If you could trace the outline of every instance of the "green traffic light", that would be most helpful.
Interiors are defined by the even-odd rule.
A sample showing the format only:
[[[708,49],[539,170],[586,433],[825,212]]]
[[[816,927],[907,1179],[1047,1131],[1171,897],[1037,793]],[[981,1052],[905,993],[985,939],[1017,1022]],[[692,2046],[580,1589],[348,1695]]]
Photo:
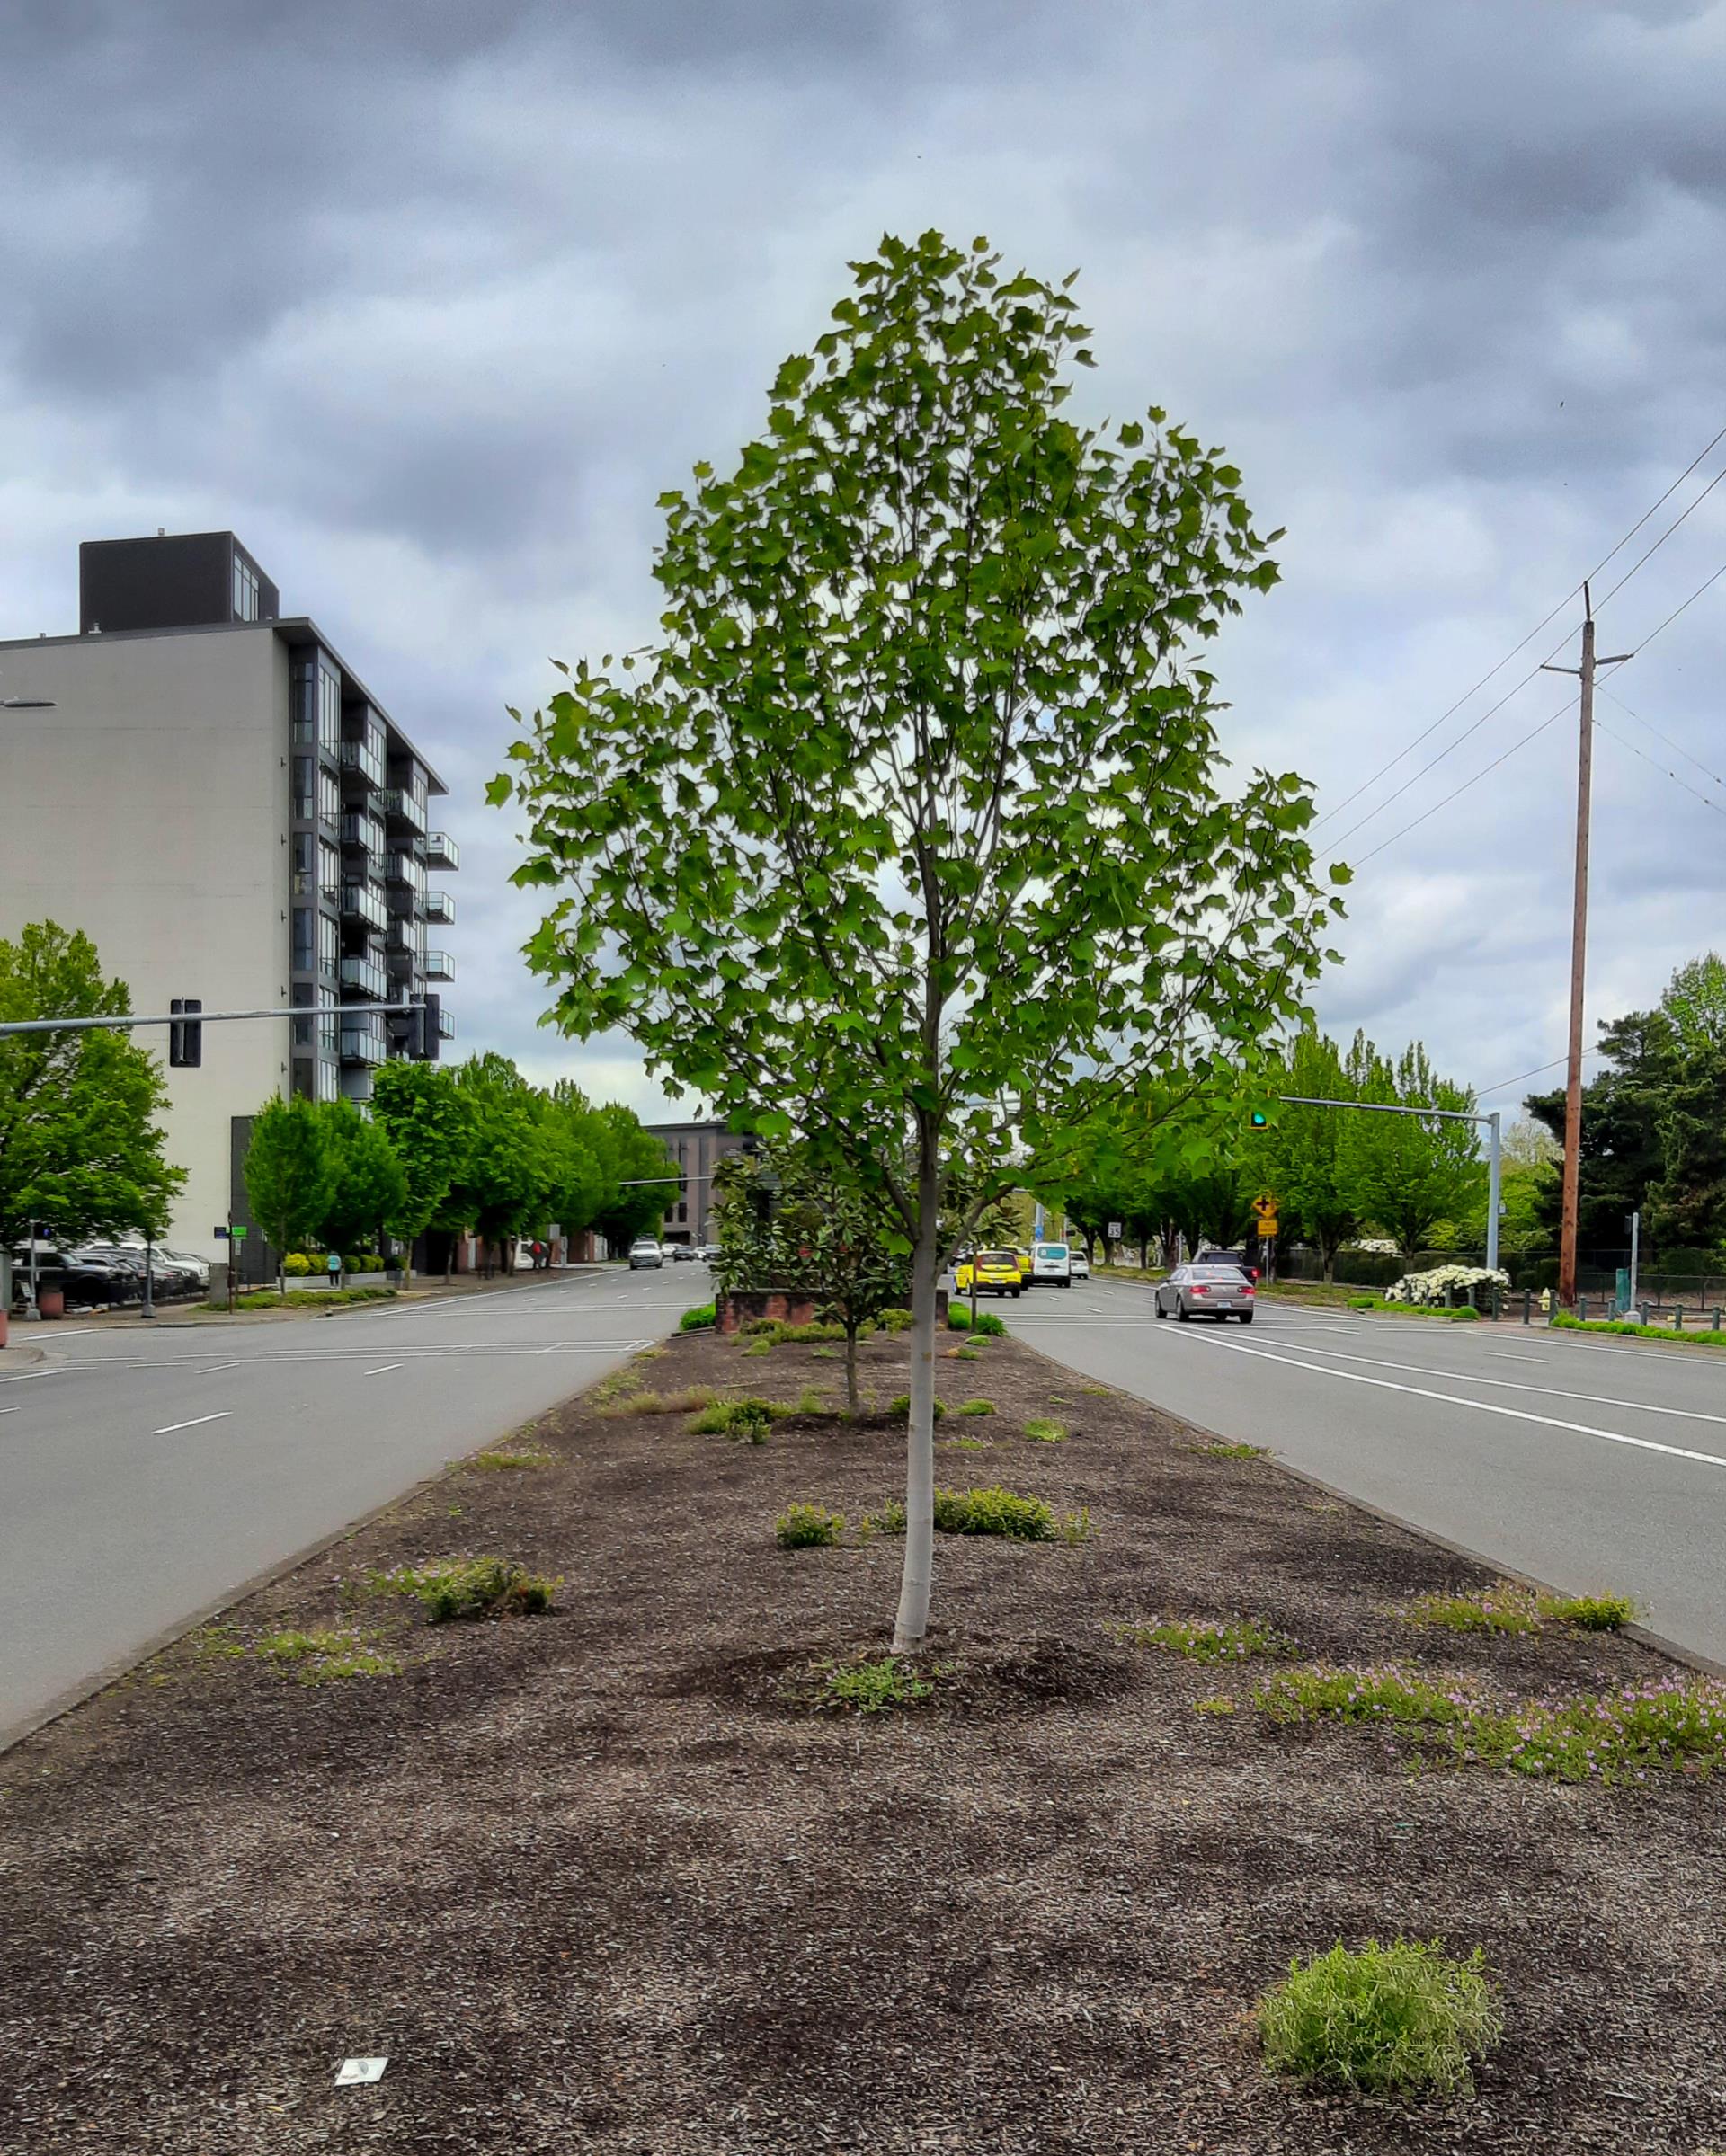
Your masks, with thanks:
[[[1250,1112],[1250,1126],[1254,1129],[1265,1129],[1269,1125],[1267,1112],[1255,1109]]]

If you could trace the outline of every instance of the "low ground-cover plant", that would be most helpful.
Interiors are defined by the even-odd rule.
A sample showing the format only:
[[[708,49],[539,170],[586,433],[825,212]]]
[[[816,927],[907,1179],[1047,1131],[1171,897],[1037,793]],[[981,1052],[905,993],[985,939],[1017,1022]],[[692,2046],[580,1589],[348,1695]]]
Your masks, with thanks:
[[[778,1515],[775,1523],[775,1536],[779,1548],[786,1549],[827,1546],[838,1543],[846,1524],[843,1514],[819,1505],[794,1502]]]
[[[890,1308],[880,1312],[876,1321],[878,1329],[894,1334],[908,1330],[913,1322],[913,1312],[904,1308]]]
[[[1256,2019],[1268,2065],[1310,2082],[1329,2082],[1374,2094],[1463,2093],[1472,2088],[1472,2063],[1483,2057],[1503,2034],[1502,2014],[1479,1949],[1464,1960],[1446,1956],[1439,1941],[1423,1943],[1398,1939],[1386,1947],[1374,1941],[1354,1951],[1339,1942],[1328,1954],[1291,1961],[1289,1975],[1258,2001]]]
[[[889,1402],[886,1411],[889,1416],[898,1419],[907,1418],[910,1411],[910,1395],[899,1395]],[[942,1419],[946,1413],[945,1405],[938,1398],[933,1404],[933,1415],[935,1420]]]
[[[952,1449],[977,1450],[990,1449],[989,1441],[977,1436],[961,1435],[942,1442]]]
[[[823,1679],[823,1704],[856,1713],[873,1714],[916,1705],[931,1695],[934,1688],[927,1679],[917,1674],[912,1664],[894,1655],[818,1664],[814,1673]]]
[[[867,1530],[886,1536],[901,1536],[906,1531],[906,1514],[903,1501],[889,1498],[876,1513],[863,1515],[860,1524]]]
[[[1226,1442],[1219,1441],[1181,1445],[1178,1449],[1183,1451],[1210,1458],[1227,1459],[1256,1459],[1268,1456],[1270,1448],[1245,1442]]]
[[[1216,1620],[1170,1619],[1142,1625],[1123,1624],[1113,1628],[1117,1637],[1129,1644],[1179,1654],[1203,1663],[1223,1663],[1254,1656],[1286,1655],[1294,1651],[1294,1642],[1262,1620],[1250,1618],[1232,1618]]]
[[[720,1434],[735,1441],[757,1444],[765,1442],[774,1419],[796,1411],[792,1408],[753,1395],[737,1399],[711,1402],[686,1425],[690,1434]]]
[[[535,1470],[554,1465],[556,1458],[551,1451],[534,1446],[520,1446],[508,1449],[492,1449],[475,1455],[467,1464],[475,1471],[490,1473]]]
[[[709,1406],[715,1397],[711,1388],[694,1386],[663,1393],[654,1390],[622,1391],[606,1397],[597,1412],[610,1420],[638,1415],[690,1414]]]
[[[1029,1541],[1054,1539],[1057,1528],[1052,1510],[1044,1501],[1016,1494],[1001,1486],[989,1486],[963,1492],[937,1489],[934,1497],[934,1524],[939,1531],[971,1535],[992,1535]]]
[[[948,1322],[950,1329],[972,1334],[975,1336],[1003,1336],[1007,1327],[999,1316],[992,1312],[979,1309],[974,1324],[969,1306],[956,1302],[948,1305]]]
[[[967,1400],[960,1404],[957,1409],[958,1415],[975,1417],[992,1415],[996,1411],[994,1404],[987,1399],[979,1397]]]
[[[1561,1596],[1501,1580],[1484,1589],[1455,1593],[1435,1591],[1416,1596],[1401,1611],[1404,1620],[1418,1627],[1432,1627],[1463,1633],[1476,1632],[1524,1635],[1538,1631],[1545,1623],[1565,1623],[1585,1630],[1616,1630],[1633,1619],[1637,1609],[1631,1598],[1620,1595]]]
[[[1677,1345],[1726,1345],[1726,1331],[1705,1328],[1682,1332],[1625,1319],[1604,1321],[1582,1320],[1566,1312],[1555,1312],[1549,1322],[1555,1328],[1585,1330],[1590,1333],[1615,1334]]]
[[[255,1644],[255,1655],[307,1685],[399,1674],[402,1665],[398,1658],[380,1653],[360,1635],[343,1628],[325,1628],[311,1630],[282,1630],[261,1637]]]
[[[1023,1428],[1023,1435],[1034,1442],[1050,1443],[1064,1442],[1069,1434],[1066,1425],[1054,1418],[1038,1417],[1028,1420]]]
[[[272,1290],[248,1291],[240,1296],[238,1309],[245,1312],[275,1308],[333,1309],[346,1305],[396,1299],[397,1291],[392,1288],[378,1286],[312,1291],[288,1291],[285,1294]],[[227,1314],[227,1307],[226,1300],[208,1300],[201,1306],[204,1309]]]
[[[543,1613],[550,1609],[559,1580],[532,1574],[515,1562],[496,1557],[435,1560],[415,1566],[408,1566],[374,1575],[370,1584],[376,1592],[408,1594],[418,1600],[432,1622]]]
[[[705,1305],[693,1307],[683,1313],[679,1321],[679,1330],[685,1332],[713,1327],[716,1321],[716,1305],[710,1302]]]
[[[1409,1728],[1453,1726],[1464,1722],[1470,1711],[1469,1695],[1399,1668],[1340,1668],[1315,1665],[1274,1674],[1260,1689],[1254,1702],[1275,1722],[1288,1723],[1330,1718],[1350,1722],[1387,1723]]]

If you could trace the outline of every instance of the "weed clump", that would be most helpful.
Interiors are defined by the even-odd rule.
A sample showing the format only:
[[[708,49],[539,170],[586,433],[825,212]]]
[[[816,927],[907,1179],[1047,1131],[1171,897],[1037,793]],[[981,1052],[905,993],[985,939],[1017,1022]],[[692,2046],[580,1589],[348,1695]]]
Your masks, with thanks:
[[[1398,1939],[1386,1947],[1373,1940],[1356,1952],[1339,1942],[1328,1954],[1291,1961],[1289,1975],[1259,2000],[1255,2016],[1268,2064],[1306,2081],[1333,2083],[1365,2092],[1396,2095],[1425,2090],[1455,2095],[1472,2089],[1472,2065],[1502,2036],[1503,2018],[1479,1950],[1461,1960],[1445,1956],[1438,1940],[1427,1944]]]
[[[1438,1628],[1460,1633],[1481,1632],[1522,1635],[1536,1632],[1553,1621],[1588,1630],[1616,1630],[1633,1619],[1637,1612],[1633,1601],[1624,1595],[1562,1596],[1500,1580],[1487,1588],[1465,1593],[1430,1592],[1413,1598],[1401,1613],[1410,1625]]]
[[[1230,1619],[1218,1620],[1165,1619],[1148,1625],[1120,1625],[1113,1628],[1117,1637],[1128,1644],[1180,1655],[1198,1662],[1211,1664],[1241,1660],[1254,1656],[1286,1655],[1293,1651],[1293,1644],[1286,1637],[1257,1619]]]
[[[257,1657],[278,1666],[305,1685],[399,1674],[402,1665],[398,1658],[377,1653],[360,1635],[340,1627],[308,1630],[284,1630],[262,1636],[254,1645]]]
[[[906,1532],[907,1520],[903,1503],[896,1499],[889,1499],[875,1513],[864,1515],[860,1524],[872,1531],[889,1537],[902,1536]]]
[[[1043,1501],[1016,1494],[999,1485],[960,1492],[937,1489],[934,1501],[934,1525],[939,1531],[969,1535],[991,1535],[1028,1541],[1053,1540],[1057,1529],[1051,1508]]]
[[[888,1405],[886,1414],[894,1418],[907,1418],[910,1412],[910,1396],[906,1394],[895,1397]],[[938,1421],[945,1415],[946,1411],[944,1404],[938,1399],[933,1404],[933,1419]]]
[[[949,1329],[972,1334],[974,1337],[985,1336],[1004,1336],[1007,1329],[1003,1322],[995,1313],[979,1309],[974,1322],[968,1306],[961,1303],[949,1304],[948,1318]]]
[[[1270,1448],[1245,1442],[1226,1442],[1218,1441],[1180,1446],[1179,1450],[1206,1457],[1219,1459],[1256,1459],[1268,1456]]]
[[[690,1434],[721,1434],[734,1441],[756,1444],[766,1442],[774,1417],[791,1411],[755,1395],[734,1400],[714,1402],[695,1416],[687,1426]]]
[[[823,1677],[823,1703],[837,1708],[867,1715],[913,1706],[930,1696],[934,1686],[894,1655],[818,1665],[815,1673]]]
[[[829,1546],[838,1543],[845,1525],[844,1515],[822,1506],[800,1503],[789,1504],[775,1522],[775,1534],[778,1546],[784,1549]]]
[[[483,1451],[474,1456],[467,1464],[473,1470],[485,1473],[534,1470],[556,1465],[556,1455],[539,1447],[524,1446],[512,1449],[498,1449]]]
[[[417,1566],[402,1566],[373,1577],[372,1584],[378,1592],[411,1594],[420,1601],[432,1623],[495,1617],[539,1615],[550,1609],[559,1580],[529,1573],[519,1565],[500,1557],[439,1560]]]
[[[974,1398],[960,1404],[956,1412],[962,1416],[982,1416],[993,1415],[996,1411],[994,1405],[992,1401],[983,1398]]]
[[[1024,1436],[1034,1442],[1047,1443],[1064,1442],[1069,1434],[1066,1425],[1057,1419],[1047,1417],[1037,1417],[1028,1420],[1024,1426]]]

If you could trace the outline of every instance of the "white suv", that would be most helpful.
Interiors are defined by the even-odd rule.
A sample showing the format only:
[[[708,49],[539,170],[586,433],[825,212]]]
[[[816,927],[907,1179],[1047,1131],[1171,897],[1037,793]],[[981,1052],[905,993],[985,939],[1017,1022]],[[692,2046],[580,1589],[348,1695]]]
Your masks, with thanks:
[[[1071,1286],[1071,1261],[1068,1244],[1043,1242],[1033,1244],[1030,1285],[1054,1284],[1066,1288]]]
[[[628,1262],[630,1269],[660,1269],[664,1260],[659,1241],[651,1238],[636,1238],[631,1247]]]

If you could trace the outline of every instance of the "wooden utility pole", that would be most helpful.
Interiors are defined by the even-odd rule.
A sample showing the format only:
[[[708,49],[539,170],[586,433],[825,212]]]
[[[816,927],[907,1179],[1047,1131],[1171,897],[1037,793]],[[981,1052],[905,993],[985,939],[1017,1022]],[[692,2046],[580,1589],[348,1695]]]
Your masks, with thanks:
[[[1558,1300],[1563,1309],[1575,1308],[1576,1287],[1587,927],[1590,832],[1593,698],[1597,665],[1621,663],[1629,654],[1596,661],[1596,628],[1587,581],[1580,669],[1549,667],[1544,670],[1576,674],[1579,679],[1579,720],[1577,811],[1565,1129],[1562,1172]]]

